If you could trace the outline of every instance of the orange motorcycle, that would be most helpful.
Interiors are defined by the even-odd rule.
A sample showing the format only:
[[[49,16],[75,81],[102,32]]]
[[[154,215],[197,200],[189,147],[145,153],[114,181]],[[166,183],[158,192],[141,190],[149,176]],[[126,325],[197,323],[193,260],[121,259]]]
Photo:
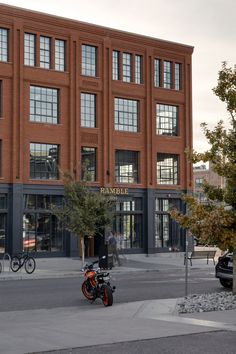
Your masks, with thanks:
[[[110,276],[108,272],[101,272],[100,268],[94,268],[94,265],[100,261],[95,261],[89,264],[86,264],[82,271],[84,271],[84,280],[81,289],[83,294],[86,298],[92,302],[99,298],[100,298],[105,306],[112,306],[113,302],[113,293],[116,287],[115,286],[111,287],[110,282]],[[104,256],[102,259],[106,258]]]

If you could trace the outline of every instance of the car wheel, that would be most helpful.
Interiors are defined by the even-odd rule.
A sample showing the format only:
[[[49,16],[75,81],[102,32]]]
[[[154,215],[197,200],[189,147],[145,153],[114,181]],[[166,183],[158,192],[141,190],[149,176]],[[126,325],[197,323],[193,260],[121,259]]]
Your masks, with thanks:
[[[222,278],[220,278],[219,280],[222,286],[226,288],[232,288],[233,284],[234,283],[230,280],[220,279]]]

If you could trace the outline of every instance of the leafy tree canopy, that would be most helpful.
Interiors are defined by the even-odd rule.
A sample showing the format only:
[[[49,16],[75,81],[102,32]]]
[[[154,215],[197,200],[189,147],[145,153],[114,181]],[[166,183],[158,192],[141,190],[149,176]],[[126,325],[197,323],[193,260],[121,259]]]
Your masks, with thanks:
[[[202,187],[207,198],[207,203],[201,204],[191,196],[188,195],[184,197],[187,205],[187,215],[182,215],[176,209],[171,212],[172,217],[176,219],[183,228],[187,228],[194,234],[200,237],[205,243],[218,245],[223,250],[229,249],[230,250],[236,249],[236,120],[236,67],[232,68],[228,68],[226,63],[224,62],[218,76],[218,84],[212,91],[225,103],[231,125],[227,132],[221,120],[212,131],[208,129],[207,124],[203,123],[201,125],[210,146],[209,150],[203,153],[198,153],[194,151],[187,150],[188,158],[193,163],[202,162],[210,162],[214,171],[219,175],[223,177],[224,185],[218,187],[212,186],[205,182]]]

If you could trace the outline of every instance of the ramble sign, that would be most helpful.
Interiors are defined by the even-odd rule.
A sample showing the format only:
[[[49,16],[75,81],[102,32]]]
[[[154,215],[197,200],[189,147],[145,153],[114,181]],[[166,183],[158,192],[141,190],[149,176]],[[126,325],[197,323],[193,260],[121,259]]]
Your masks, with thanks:
[[[107,187],[101,187],[100,189],[100,193],[104,194],[113,195],[128,195],[128,188]]]

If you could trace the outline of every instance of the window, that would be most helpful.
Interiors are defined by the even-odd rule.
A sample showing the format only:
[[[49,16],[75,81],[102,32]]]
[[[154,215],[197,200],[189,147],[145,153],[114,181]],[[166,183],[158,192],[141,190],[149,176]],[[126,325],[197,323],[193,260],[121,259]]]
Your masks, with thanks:
[[[156,104],[156,134],[162,135],[166,135],[175,136],[177,135],[178,113],[178,108],[175,106],[168,105],[162,104]]]
[[[173,64],[169,61],[164,61],[164,88],[171,89],[172,85],[172,68],[171,64]]]
[[[142,56],[138,55],[135,55],[135,83],[137,84],[141,84],[142,82]]]
[[[96,95],[94,94],[85,93],[81,93],[81,126],[84,127],[88,127],[92,128],[96,127]]]
[[[202,188],[203,180],[203,178],[196,178],[195,181],[195,188]]]
[[[82,180],[88,180],[93,182],[96,181],[96,148],[90,147],[82,147],[81,150],[81,164],[82,168],[81,175]]]
[[[123,81],[126,82],[131,82],[132,78],[132,55],[128,53],[123,53]]]
[[[61,71],[65,71],[65,41],[63,40],[56,39],[55,42],[55,70]]]
[[[58,91],[57,89],[38,87],[34,86],[30,86],[30,121],[38,122],[43,123],[48,123],[57,124],[59,120],[58,113]]]
[[[173,88],[176,90],[181,90],[181,64],[165,60],[163,61],[160,59],[154,59],[154,86],[157,87],[163,87],[167,89],[171,89]]]
[[[64,251],[64,240],[65,230],[61,224],[56,217],[52,212],[50,208],[52,204],[59,206],[63,205],[63,197],[59,195],[50,195],[44,194],[40,195],[30,194],[26,194],[24,197],[23,231],[23,250],[27,252],[27,251],[46,252],[59,252]]]
[[[3,115],[3,92],[2,88],[3,88],[2,80],[0,80],[0,119]]]
[[[0,177],[2,177],[2,140],[0,140]]]
[[[176,90],[180,90],[181,89],[180,85],[181,81],[180,79],[181,71],[180,72],[181,65],[179,63],[175,63],[175,88]]]
[[[24,63],[25,65],[34,66],[36,65],[36,54],[35,56],[36,37],[34,34],[26,33],[24,35]]]
[[[30,178],[35,179],[58,179],[59,175],[58,171],[59,151],[59,145],[48,144],[34,143],[30,143]]]
[[[161,85],[161,79],[160,81],[161,75],[161,63],[160,59],[154,59],[154,86],[156,87],[160,87]]]
[[[160,184],[177,185],[178,183],[178,172],[179,168],[178,163],[178,155],[166,154],[157,154],[157,183]]]
[[[40,36],[40,67],[47,69],[50,69],[51,63],[50,65],[51,61],[50,53],[51,51],[51,39],[48,37]]]
[[[93,46],[87,45],[82,45],[82,75],[97,77],[97,48]]]
[[[117,51],[113,51],[112,54],[112,76],[113,80],[118,80],[120,79],[119,66],[119,54],[121,54]]]
[[[117,150],[115,154],[115,170],[116,182],[121,183],[137,183],[139,182],[138,169],[138,163],[139,153],[135,151],[134,151]]]
[[[0,61],[7,62],[8,60],[8,30],[3,28],[0,28]]]
[[[142,211],[143,213],[142,204],[142,198],[125,198],[125,200],[118,200],[115,206],[114,216],[113,229],[117,234],[117,238],[119,243],[119,249],[135,249],[143,247],[143,218]]]
[[[180,199],[175,199],[155,198],[155,235],[154,244],[155,248],[164,248],[168,247],[170,249],[175,250],[179,250],[180,244],[180,234],[179,227],[175,221],[170,218],[169,211],[171,207],[173,207],[179,210],[180,208]]]
[[[138,101],[134,100],[130,100],[118,98],[115,98],[115,130],[123,131],[136,132],[138,131]]]

